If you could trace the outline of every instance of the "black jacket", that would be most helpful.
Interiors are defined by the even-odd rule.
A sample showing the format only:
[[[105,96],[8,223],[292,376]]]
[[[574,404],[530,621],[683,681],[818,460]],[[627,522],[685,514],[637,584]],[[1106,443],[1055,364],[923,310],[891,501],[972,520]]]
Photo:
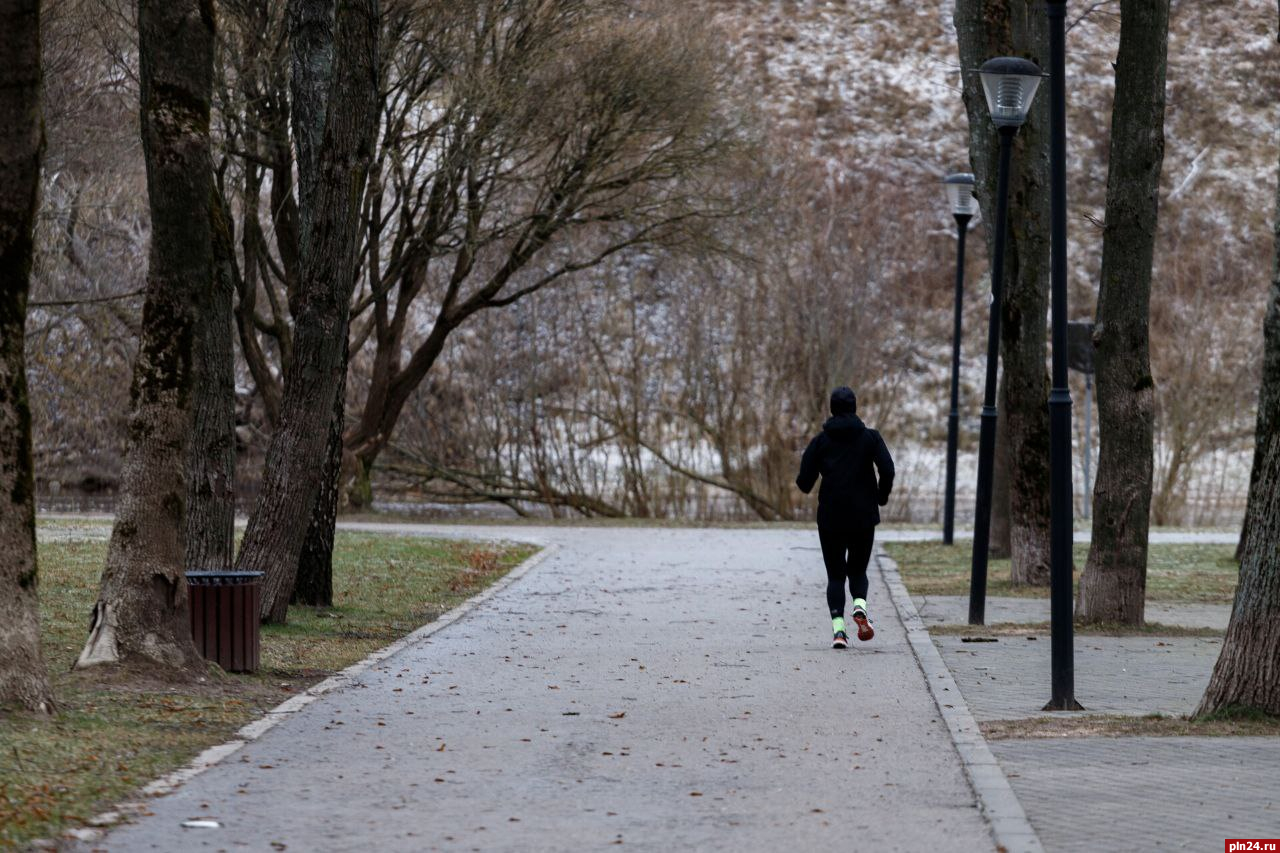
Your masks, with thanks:
[[[895,473],[892,458],[880,434],[868,428],[854,413],[837,414],[827,420],[821,433],[812,440],[804,453],[796,483],[802,492],[810,494],[820,474],[822,479],[819,495],[818,524],[861,523],[877,524],[881,521],[878,507],[888,504]]]

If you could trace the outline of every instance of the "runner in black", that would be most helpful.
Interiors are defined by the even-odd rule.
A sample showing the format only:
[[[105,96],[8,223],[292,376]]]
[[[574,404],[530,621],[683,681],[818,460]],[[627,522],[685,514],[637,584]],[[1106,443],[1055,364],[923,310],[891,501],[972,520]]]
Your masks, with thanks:
[[[866,426],[856,414],[856,396],[850,388],[842,386],[833,391],[830,402],[831,418],[826,421],[822,432],[811,441],[804,453],[796,482],[801,491],[808,495],[821,475],[817,521],[820,542],[828,576],[827,599],[833,626],[833,648],[847,648],[848,642],[844,619],[845,585],[847,580],[853,598],[852,619],[856,623],[858,638],[864,642],[873,638],[874,631],[867,614],[867,568],[873,545],[875,526],[880,522],[879,507],[887,504],[893,484],[894,468],[891,456],[880,434]]]

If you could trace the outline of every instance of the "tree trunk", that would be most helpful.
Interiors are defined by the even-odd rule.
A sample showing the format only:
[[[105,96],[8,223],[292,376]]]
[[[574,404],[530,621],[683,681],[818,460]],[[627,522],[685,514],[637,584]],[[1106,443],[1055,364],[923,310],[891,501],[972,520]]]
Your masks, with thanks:
[[[201,664],[190,634],[184,564],[187,486],[185,473],[193,415],[193,359],[197,328],[194,307],[206,303],[213,281],[209,128],[215,17],[209,0],[141,0],[138,7],[142,142],[146,167],[152,231],[139,351],[134,365],[129,428],[122,475],[123,485],[90,632],[76,667],[120,661],[192,671]]]
[[[1250,503],[1249,538],[1245,546],[1231,619],[1212,677],[1197,712],[1197,716],[1234,708],[1249,708],[1280,716],[1280,621],[1275,618],[1280,609],[1280,432],[1274,432],[1266,443],[1261,471],[1257,472],[1258,500]],[[1273,373],[1263,383],[1280,384],[1280,378]],[[1277,301],[1273,298],[1270,313],[1276,313]]]
[[[1001,355],[1006,383],[998,430],[1004,434],[1009,462],[1009,512],[1011,576],[1014,583],[1047,585],[1049,578],[1049,426],[1046,402],[1049,384],[1046,362],[1046,320],[1048,308],[1049,264],[1048,96],[1043,95],[1034,101],[1028,120],[1016,138],[1010,193],[1003,297]],[[957,0],[954,16],[962,68],[975,69],[992,56],[1011,55],[1027,57],[1043,66],[1047,51],[1047,23],[1041,2],[1030,0]],[[989,115],[977,72],[963,73],[963,90],[969,124],[970,156],[978,196],[988,223],[993,220],[998,161],[997,131]],[[988,255],[995,231],[988,228]]]
[[[48,714],[54,705],[40,644],[39,626],[31,422],[25,372],[24,329],[33,253],[33,230],[38,204],[43,143],[40,13],[39,0],[0,0],[0,88],[0,706],[10,705]]]
[[[1259,477],[1263,467],[1265,438],[1280,432],[1280,381],[1263,380],[1259,395],[1255,434],[1256,438],[1248,501],[1240,539],[1236,553],[1237,560],[1243,561],[1244,547],[1249,535],[1252,521],[1257,515],[1251,508],[1266,497],[1260,493]],[[1275,244],[1271,297],[1265,321],[1265,344],[1263,366],[1264,377],[1280,377],[1280,182],[1277,186],[1275,226]]]
[[[331,606],[333,602],[332,569],[332,556],[341,488],[341,476],[343,456],[343,436],[345,421],[345,375],[336,394],[333,413],[328,429],[328,438],[320,487],[300,556],[298,571],[291,597],[291,603],[315,606]],[[348,350],[344,347],[343,362],[347,362]]]
[[[360,205],[377,128],[379,11],[377,0],[343,0],[336,5],[325,0],[291,0],[289,13],[293,74],[293,122],[298,154],[301,231],[301,271],[294,309],[293,357],[287,374],[279,424],[270,442],[261,491],[251,516],[237,564],[241,569],[265,571],[261,614],[265,621],[284,622],[325,467],[315,461],[325,458],[335,403],[346,369],[344,358],[351,292],[356,281]]]
[[[988,553],[989,559],[1007,559],[1011,557],[1010,492],[1010,473],[1009,442],[1003,424],[998,422],[993,475],[992,500]],[[1003,411],[1007,403],[1007,383],[1005,379],[1006,374],[1002,373],[999,381],[998,398],[999,411]]]
[[[1092,543],[1080,585],[1076,613],[1081,620],[1139,625],[1143,623],[1154,456],[1154,390],[1149,357],[1149,306],[1163,154],[1169,0],[1122,0],[1120,44],[1116,62],[1101,278],[1094,338],[1100,437],[1100,455],[1093,502]]]
[[[1248,536],[1242,543],[1240,577],[1231,618],[1221,652],[1197,716],[1240,705],[1280,715],[1280,622],[1275,618],[1280,609],[1280,411],[1280,297],[1280,183],[1278,179],[1274,225],[1274,256],[1271,285],[1264,323],[1264,356],[1255,451],[1250,493],[1244,528]]]
[[[186,526],[186,567],[191,570],[230,570],[234,554],[235,472],[235,388],[233,341],[234,245],[230,213],[222,207],[215,192],[211,205],[214,267],[213,284],[206,299],[197,307],[193,369],[193,423],[187,473],[188,507]]]

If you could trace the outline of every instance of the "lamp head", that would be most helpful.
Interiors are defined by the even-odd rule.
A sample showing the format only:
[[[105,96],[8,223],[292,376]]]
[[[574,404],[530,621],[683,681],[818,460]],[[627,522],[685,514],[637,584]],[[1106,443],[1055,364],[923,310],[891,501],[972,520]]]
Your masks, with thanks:
[[[978,206],[974,194],[975,180],[972,173],[954,173],[946,177],[943,182],[944,187],[951,209],[952,214],[956,216],[974,216],[978,211]]]
[[[1038,66],[1029,60],[1013,57],[1000,57],[987,60],[980,69],[981,80],[991,116],[997,126],[1017,128],[1024,124],[1043,74]]]

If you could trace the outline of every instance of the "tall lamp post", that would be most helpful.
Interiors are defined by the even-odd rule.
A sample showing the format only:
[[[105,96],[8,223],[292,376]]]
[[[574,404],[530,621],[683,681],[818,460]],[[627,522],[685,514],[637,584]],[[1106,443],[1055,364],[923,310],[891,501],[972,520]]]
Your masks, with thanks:
[[[981,420],[969,607],[969,624],[984,625],[994,456],[997,422],[996,395],[1000,336],[1001,299],[1008,205],[1007,198],[1013,139],[1025,120],[1042,76],[1041,69],[1034,63],[1021,58],[1003,57],[987,60],[980,69],[981,80],[991,116],[998,129],[1000,140],[999,168],[997,185],[995,230],[991,263],[991,299],[984,398]]]
[[[955,502],[956,465],[959,413],[959,370],[960,364],[965,257],[965,243],[969,223],[978,207],[973,193],[975,182],[972,173],[956,173],[948,176],[943,183],[958,231],[953,338],[950,392],[950,407],[948,419],[946,473],[944,507],[943,540],[945,545],[953,545]]]
[[[1043,710],[1076,710],[1081,708],[1074,696],[1072,553],[1073,516],[1071,474],[1071,399],[1068,384],[1066,141],[1065,116],[1065,0],[1048,0],[1046,5],[1049,28],[1050,59],[1051,287],[1051,326],[1052,348],[1051,389],[1048,402],[1050,415],[1051,607],[1051,700]]]

